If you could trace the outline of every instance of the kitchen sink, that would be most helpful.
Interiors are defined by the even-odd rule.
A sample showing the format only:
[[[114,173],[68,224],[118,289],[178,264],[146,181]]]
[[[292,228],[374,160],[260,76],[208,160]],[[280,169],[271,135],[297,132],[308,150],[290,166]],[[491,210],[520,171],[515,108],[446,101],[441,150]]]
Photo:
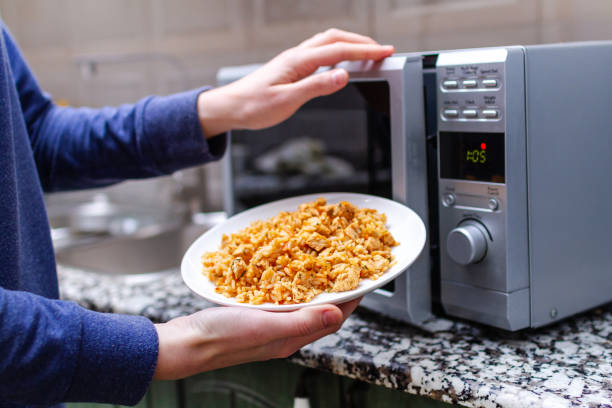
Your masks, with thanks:
[[[158,279],[160,274],[176,273],[179,269],[183,255],[191,243],[201,234],[226,218],[224,212],[198,213],[187,218],[185,211],[164,209],[113,203],[104,198],[84,203],[48,207],[48,213],[56,259],[58,265],[109,276],[127,276],[141,280],[152,278]]]
[[[146,233],[127,236],[115,236],[56,249],[56,260],[58,264],[104,275],[144,275],[150,276],[175,272],[179,269],[183,254],[192,242],[206,230],[207,226],[192,224],[150,233]]]
[[[90,243],[112,237],[127,237],[149,235],[179,227],[185,221],[185,211],[180,209],[172,210],[161,208],[120,204],[111,202],[106,197],[102,196],[92,201],[70,205],[52,206],[48,208],[49,220],[53,242],[56,250],[68,247]]]

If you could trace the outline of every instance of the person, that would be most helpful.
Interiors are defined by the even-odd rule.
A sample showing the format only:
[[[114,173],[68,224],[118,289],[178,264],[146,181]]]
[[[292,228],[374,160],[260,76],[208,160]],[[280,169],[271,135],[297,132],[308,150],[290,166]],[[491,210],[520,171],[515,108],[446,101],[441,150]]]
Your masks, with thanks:
[[[383,59],[393,53],[393,46],[381,46],[368,37],[335,29],[325,31],[278,55],[252,74],[226,86],[214,89],[203,88],[164,97],[147,97],[132,105],[98,109],[59,107],[41,90],[4,23],[0,19],[0,150],[3,156],[0,166],[0,346],[0,407],[51,406],[68,401],[85,401],[133,405],[142,398],[152,379],[177,379],[204,371],[247,362],[288,356],[307,344],[337,330],[358,304],[358,300],[340,306],[324,305],[287,313],[275,313],[239,308],[213,308],[156,325],[143,317],[93,312],[59,298],[54,256],[42,192],[105,186],[129,178],[153,177],[220,158],[226,147],[226,132],[232,129],[255,129],[271,126],[286,119],[311,98],[336,92],[348,83],[348,73],[340,68],[314,73],[320,66],[333,66],[342,60]]]

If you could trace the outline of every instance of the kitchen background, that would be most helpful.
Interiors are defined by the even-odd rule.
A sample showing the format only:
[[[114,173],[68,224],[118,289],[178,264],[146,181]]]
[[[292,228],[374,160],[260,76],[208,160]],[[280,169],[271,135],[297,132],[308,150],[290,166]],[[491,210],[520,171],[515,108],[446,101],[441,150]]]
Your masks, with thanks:
[[[612,39],[612,0],[250,0],[105,0],[0,0],[0,13],[16,38],[42,86],[58,103],[76,106],[99,106],[131,102],[150,94],[167,94],[216,82],[216,72],[220,67],[266,61],[279,52],[328,27],[337,27],[369,35],[381,42],[393,44],[399,52],[501,45],[605,39]],[[202,210],[218,210],[222,208],[222,175],[220,162],[199,169],[181,172],[177,175],[153,180],[126,182],[103,191],[115,201],[171,205],[174,200],[188,193],[203,196]],[[87,199],[98,191],[55,195],[47,199],[53,201]]]
[[[166,94],[214,83],[219,67],[262,62],[318,32],[333,26],[370,35],[382,43],[394,44],[399,52],[517,44],[612,39],[612,0],[103,0],[0,0],[0,14],[13,33],[41,84],[57,103],[78,106],[103,106],[135,101],[149,94]],[[455,333],[458,346],[441,338],[431,338],[407,326],[398,328],[385,324],[365,337],[396,346],[375,358],[369,340],[361,340],[366,326],[380,327],[357,316],[338,339],[309,350],[296,364],[279,361],[230,368],[174,383],[157,381],[138,407],[176,406],[174,401],[186,401],[189,406],[221,406],[221,397],[203,386],[219,381],[233,382],[264,394],[270,400],[291,402],[295,385],[309,363],[324,370],[337,367],[335,374],[321,371],[311,384],[319,401],[333,400],[335,395],[356,395],[366,401],[363,406],[436,406],[433,399],[456,398],[455,390],[464,403],[494,405],[482,395],[503,401],[504,392],[519,390],[532,404],[536,395],[550,396],[549,389],[559,387],[556,394],[574,397],[577,388],[580,401],[610,395],[605,387],[607,319],[598,312],[562,326],[551,335],[538,335],[527,341],[491,336],[488,332],[459,323]],[[84,302],[96,310],[140,313],[160,320],[197,309],[201,303],[195,301],[177,276],[168,276],[149,288],[150,283],[116,285],[115,277],[104,273],[159,270],[178,263],[184,250],[181,236],[171,231],[143,242],[153,246],[139,246],[138,241],[119,240],[99,252],[75,251],[87,265],[97,262],[105,267],[98,277],[64,267],[61,292],[68,299]],[[168,207],[192,197],[201,199],[202,211],[222,210],[222,164],[216,163],[153,180],[127,182],[102,190],[113,202]],[[50,204],[88,200],[102,191],[54,194],[47,197]],[[452,355],[466,355],[471,364],[450,362]],[[394,389],[365,385],[373,380]],[[401,336],[412,336],[410,351],[406,345]],[[348,378],[354,368],[359,381]],[[383,360],[378,375],[371,372]],[[131,259],[145,260],[143,264],[131,264]],[[66,258],[79,268],[78,259]],[[110,257],[105,250],[119,251]]]

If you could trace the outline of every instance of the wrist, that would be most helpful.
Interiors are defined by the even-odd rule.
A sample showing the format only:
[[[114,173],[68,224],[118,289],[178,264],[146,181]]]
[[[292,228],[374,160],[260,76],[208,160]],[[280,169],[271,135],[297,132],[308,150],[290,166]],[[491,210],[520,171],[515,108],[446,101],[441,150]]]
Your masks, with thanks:
[[[210,138],[226,132],[240,127],[240,107],[239,98],[234,94],[229,86],[225,86],[200,93],[197,100],[197,108],[198,116],[203,131],[206,138]]]
[[[159,346],[157,363],[153,378],[157,380],[167,380],[183,378],[199,371],[196,367],[200,364],[198,357],[201,351],[201,337],[193,330],[189,324],[184,324],[185,317],[179,318],[167,323],[155,324],[155,328],[157,332]]]

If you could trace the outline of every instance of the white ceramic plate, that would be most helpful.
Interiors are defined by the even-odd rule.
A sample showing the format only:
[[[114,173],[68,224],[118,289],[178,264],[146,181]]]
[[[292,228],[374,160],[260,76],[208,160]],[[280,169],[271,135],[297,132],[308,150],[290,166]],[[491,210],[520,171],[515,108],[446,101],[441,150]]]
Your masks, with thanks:
[[[182,277],[186,285],[197,294],[211,302],[222,305],[236,306],[273,311],[288,311],[307,306],[323,304],[340,304],[364,295],[385,285],[406,270],[417,258],[424,246],[426,238],[426,229],[420,217],[411,209],[394,201],[375,196],[350,193],[321,193],[285,199],[256,207],[238,214],[201,235],[186,251],[181,264]],[[342,201],[347,201],[361,208],[372,208],[387,215],[387,228],[400,244],[392,249],[396,264],[377,280],[363,279],[356,289],[344,292],[322,293],[307,303],[284,305],[276,305],[272,303],[257,305],[242,303],[215,292],[215,286],[202,272],[201,256],[206,252],[218,250],[223,235],[237,232],[257,220],[264,220],[275,216],[282,211],[296,211],[299,204],[310,202],[323,196],[329,204],[336,204]]]

